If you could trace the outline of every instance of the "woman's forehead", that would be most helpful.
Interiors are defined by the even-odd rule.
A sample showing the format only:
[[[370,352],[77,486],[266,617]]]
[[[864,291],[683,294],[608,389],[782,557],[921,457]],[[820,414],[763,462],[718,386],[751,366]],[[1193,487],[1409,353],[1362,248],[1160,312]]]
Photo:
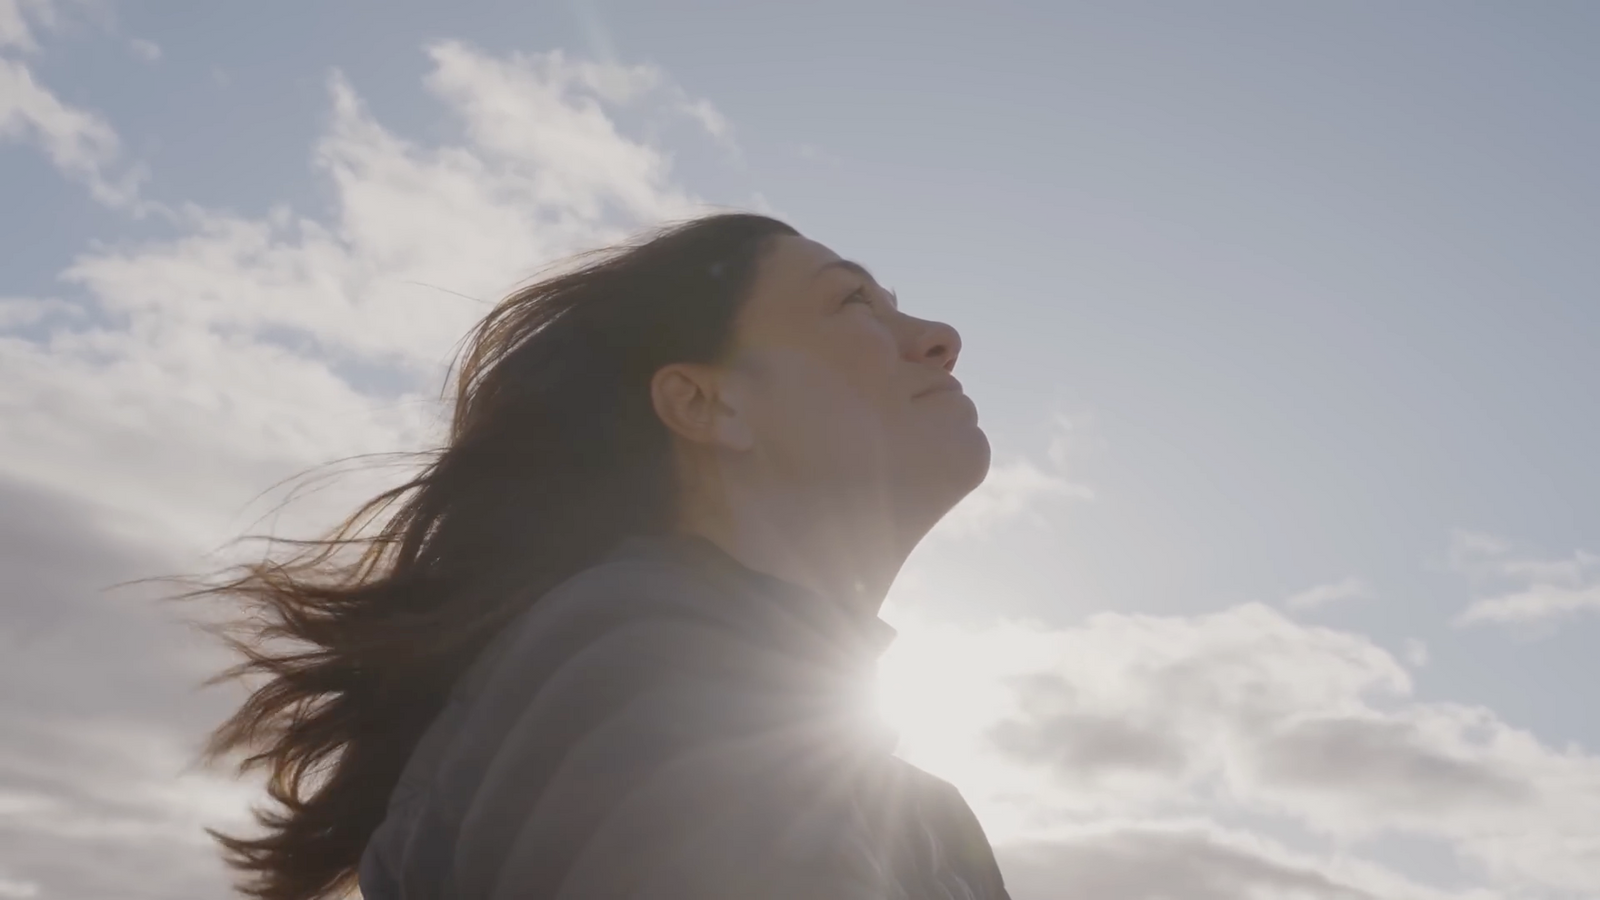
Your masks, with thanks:
[[[786,280],[795,279],[809,279],[830,262],[840,261],[839,255],[825,245],[808,238],[784,235],[775,239],[764,258],[762,267],[766,274]]]
[[[823,244],[801,237],[784,236],[773,239],[760,260],[756,278],[738,316],[741,331],[763,331],[769,327],[784,328],[792,316],[813,306],[812,298],[818,290],[826,288],[826,272],[843,261],[837,254]]]
[[[838,272],[876,284],[876,278],[858,262],[843,258],[825,245],[805,238],[785,236],[769,247],[761,263],[753,294],[790,295],[803,294],[820,285],[825,286],[830,282],[829,275],[833,275],[832,283],[837,284]]]

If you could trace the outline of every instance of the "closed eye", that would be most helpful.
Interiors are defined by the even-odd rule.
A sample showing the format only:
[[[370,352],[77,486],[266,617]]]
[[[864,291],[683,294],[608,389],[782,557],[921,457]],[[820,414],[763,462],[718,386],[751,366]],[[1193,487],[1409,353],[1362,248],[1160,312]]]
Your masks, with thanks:
[[[859,303],[870,306],[872,303],[872,298],[864,284],[856,288],[843,298],[841,305],[848,305],[854,303]]]

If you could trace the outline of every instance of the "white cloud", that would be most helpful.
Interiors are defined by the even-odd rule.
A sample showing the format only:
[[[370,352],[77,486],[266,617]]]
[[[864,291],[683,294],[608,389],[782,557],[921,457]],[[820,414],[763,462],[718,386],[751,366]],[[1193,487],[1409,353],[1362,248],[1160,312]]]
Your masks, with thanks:
[[[1450,561],[1455,569],[1470,577],[1486,595],[1475,601],[1456,619],[1457,625],[1530,623],[1562,618],[1584,612],[1600,612],[1600,556],[1580,549],[1567,557],[1543,557],[1516,548],[1511,542],[1493,536],[1460,531],[1452,537]]]
[[[1284,604],[1287,608],[1301,611],[1315,609],[1338,601],[1367,598],[1371,596],[1371,590],[1360,578],[1348,577],[1339,581],[1318,585],[1297,593],[1285,599]]]
[[[114,129],[97,114],[66,104],[47,88],[36,81],[30,68],[18,60],[0,57],[0,140],[26,140],[38,146],[55,167],[68,176],[87,185],[96,199],[111,206],[130,207],[134,204],[143,172],[135,167],[117,172],[120,154],[120,142]],[[29,39],[27,30],[12,34],[13,40]],[[0,13],[0,28],[5,28],[4,19]]]
[[[1033,511],[1039,503],[1054,499],[1093,499],[1092,489],[1053,472],[1044,470],[1026,458],[992,466],[984,483],[957,506],[938,526],[938,534],[951,537],[963,537],[984,533],[1002,522],[1013,520]]]
[[[620,134],[604,113],[600,90],[624,98],[641,77],[551,55],[500,60],[448,42],[430,49],[435,66],[426,84],[464,124],[467,143],[435,147],[413,145],[373,120],[343,77],[331,79],[332,115],[314,162],[334,187],[335,214],[323,222],[280,208],[260,220],[192,207],[177,211],[180,234],[170,239],[96,249],[81,256],[63,276],[85,289],[90,324],[59,322],[43,340],[0,337],[0,408],[0,468],[28,481],[98,498],[121,509],[153,511],[194,538],[228,531],[218,512],[239,510],[259,490],[307,466],[360,453],[426,446],[441,412],[433,397],[451,347],[495,298],[544,262],[584,245],[604,242],[632,223],[687,212],[695,201],[672,182],[664,153]],[[5,305],[12,319],[37,316],[39,305]]]
[[[1122,900],[1285,900],[1361,900],[1366,897],[1387,900],[1489,900],[1497,895],[1487,890],[1452,892],[1431,888],[1350,856],[1296,852],[1256,834],[1227,829],[1205,820],[1110,823],[1066,830],[1048,839],[1036,839],[1001,848],[999,854],[1013,900],[1056,900],[1064,896],[1104,897]]]
[[[1405,643],[1404,654],[1407,662],[1414,668],[1424,668],[1430,660],[1430,652],[1426,643],[1417,638],[1408,638]]]
[[[461,43],[445,42],[429,48],[436,68],[427,81],[431,89],[448,102],[463,120],[476,148],[517,183],[515,187],[537,206],[553,207],[591,221],[611,212],[650,220],[684,213],[690,199],[667,181],[669,162],[660,151],[641,143],[622,139],[600,103],[628,103],[655,88],[662,76],[649,67],[615,67],[587,62],[571,62],[560,52],[500,59],[479,54]]]
[[[1581,550],[1574,551],[1569,558],[1542,557],[1517,549],[1511,541],[1480,533],[1459,531],[1452,535],[1450,561],[1458,571],[1478,579],[1505,578],[1573,584],[1581,582],[1589,575],[1600,571],[1600,555]]]
[[[53,7],[49,0],[0,0],[0,48],[14,48],[26,51],[37,50],[37,45],[29,19],[47,27],[55,23],[55,15]]]
[[[1600,757],[1575,748],[1552,748],[1483,708],[1417,700],[1405,666],[1364,636],[1298,624],[1264,605],[1247,605],[1204,616],[1176,617],[1100,614],[1075,628],[1053,630],[1013,623],[977,633],[900,621],[901,641],[885,660],[885,695],[900,715],[906,757],[956,781],[999,840],[1032,841],[1060,826],[1086,828],[1116,816],[1141,821],[1180,815],[1249,815],[1281,822],[1331,848],[1356,847],[1397,834],[1441,841],[1505,891],[1600,891],[1600,863],[1591,826],[1600,819]],[[926,697],[926,707],[904,702],[904,697]]]
[[[1457,620],[1461,624],[1496,623],[1517,623],[1558,618],[1585,611],[1600,611],[1600,583],[1574,587],[1537,582],[1529,588],[1474,602]]]
[[[732,142],[732,124],[705,98],[695,99],[684,98],[679,107],[682,112],[698,123],[710,135],[725,142]]]
[[[1057,414],[1053,417],[1054,428],[1047,447],[1047,458],[1059,469],[1066,469],[1076,464],[1083,458],[1107,450],[1108,446],[1099,429],[1097,417],[1091,411],[1073,415]]]
[[[0,297],[0,329],[10,329],[33,325],[55,316],[77,317],[82,314],[81,308],[61,300],[48,298]]]
[[[123,164],[119,139],[112,126],[96,113],[67,104],[37,80],[31,68],[20,59],[0,55],[0,141],[25,141],[36,145],[61,173],[87,186],[97,201],[141,215],[150,209],[138,201],[138,189],[145,176],[141,167]],[[58,6],[48,0],[0,0],[0,49],[28,54],[39,50],[35,26],[53,30],[61,24]]]
[[[219,859],[201,844],[201,824],[237,820],[247,788],[189,766],[197,736],[223,714],[233,692],[197,692],[194,686],[223,665],[221,650],[172,620],[145,589],[105,590],[109,585],[179,565],[179,560],[157,535],[134,533],[91,504],[68,501],[58,494],[0,479],[0,568],[7,586],[5,612],[0,622],[0,782],[0,866],[9,878],[39,885],[44,896],[195,897],[220,895],[224,879]]]
[[[1068,477],[1069,454],[1074,445],[1085,440],[1083,422],[1056,416],[1056,428],[1047,448],[1048,463],[1043,466],[1026,457],[992,464],[984,482],[942,520],[933,533],[936,538],[968,538],[987,534],[1003,523],[1024,519],[1039,523],[1046,521],[1039,513],[1040,504],[1064,500],[1092,500],[1095,496],[1093,487]]]
[[[152,41],[139,38],[131,38],[128,42],[129,50],[142,61],[152,63],[159,61],[163,54],[159,45]]]

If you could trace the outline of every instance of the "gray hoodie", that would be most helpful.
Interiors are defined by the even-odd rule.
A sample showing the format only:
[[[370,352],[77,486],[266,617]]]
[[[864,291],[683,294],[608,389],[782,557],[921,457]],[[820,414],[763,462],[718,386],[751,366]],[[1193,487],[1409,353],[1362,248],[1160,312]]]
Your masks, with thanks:
[[[466,673],[412,755],[360,863],[360,887],[365,900],[769,900],[998,900],[1007,896],[988,841],[971,810],[952,786],[893,757],[894,737],[873,721],[865,699],[869,675],[894,631],[875,617],[849,613],[843,605],[744,567],[704,540],[665,537],[629,539],[604,561],[549,592],[504,630]]]

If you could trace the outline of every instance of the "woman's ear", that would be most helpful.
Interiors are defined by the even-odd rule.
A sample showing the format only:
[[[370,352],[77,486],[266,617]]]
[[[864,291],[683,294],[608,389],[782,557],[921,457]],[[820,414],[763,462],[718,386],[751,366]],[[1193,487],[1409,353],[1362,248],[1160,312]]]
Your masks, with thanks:
[[[753,433],[741,411],[743,404],[738,402],[737,389],[726,372],[705,364],[673,363],[658,369],[651,380],[651,399],[656,414],[673,434],[690,443],[732,451],[746,451],[753,446]]]

